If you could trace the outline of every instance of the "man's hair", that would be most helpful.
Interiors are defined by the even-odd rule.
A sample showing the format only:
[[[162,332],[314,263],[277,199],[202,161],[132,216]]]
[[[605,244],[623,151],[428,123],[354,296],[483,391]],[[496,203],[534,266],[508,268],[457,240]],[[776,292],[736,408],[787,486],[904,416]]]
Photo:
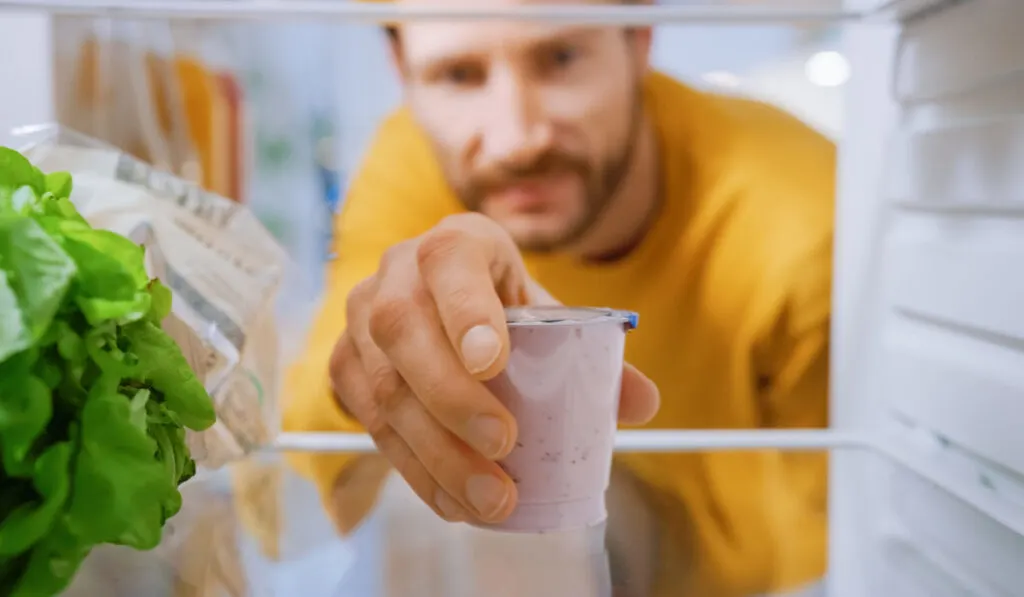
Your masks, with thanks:
[[[399,39],[398,25],[386,25],[384,30],[388,38],[391,43],[398,43]],[[628,5],[640,5],[653,3],[652,0],[618,0],[618,3]]]

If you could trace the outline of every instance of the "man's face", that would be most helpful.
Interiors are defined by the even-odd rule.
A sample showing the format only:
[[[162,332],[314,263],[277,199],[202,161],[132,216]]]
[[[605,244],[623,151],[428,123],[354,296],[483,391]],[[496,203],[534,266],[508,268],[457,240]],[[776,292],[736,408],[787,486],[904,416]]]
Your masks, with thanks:
[[[433,143],[448,180],[468,209],[482,212],[502,225],[523,249],[542,251],[554,250],[580,239],[594,223],[615,192],[629,162],[640,121],[640,79],[647,60],[647,36],[613,28],[582,27],[538,22],[491,22],[408,23],[401,27],[397,55],[405,83],[407,102]],[[473,4],[506,5],[530,3],[526,0],[476,0]],[[455,0],[405,0],[409,3],[441,5]]]

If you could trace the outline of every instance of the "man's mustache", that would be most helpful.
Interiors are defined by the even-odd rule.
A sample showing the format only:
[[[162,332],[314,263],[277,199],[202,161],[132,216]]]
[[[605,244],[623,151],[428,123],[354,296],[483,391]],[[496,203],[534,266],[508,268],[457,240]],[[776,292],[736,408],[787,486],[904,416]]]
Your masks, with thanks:
[[[530,182],[548,176],[567,173],[573,173],[578,174],[585,178],[589,176],[590,166],[583,160],[564,154],[555,154],[551,153],[524,165],[503,165],[492,167],[475,175],[471,180],[469,187],[475,196],[481,198],[517,185]]]

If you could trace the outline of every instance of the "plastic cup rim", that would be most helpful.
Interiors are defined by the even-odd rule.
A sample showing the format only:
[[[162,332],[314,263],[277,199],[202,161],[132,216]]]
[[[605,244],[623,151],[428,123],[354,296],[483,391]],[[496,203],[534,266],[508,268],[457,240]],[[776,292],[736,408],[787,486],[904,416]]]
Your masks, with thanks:
[[[506,322],[509,327],[538,327],[555,325],[566,326],[573,326],[609,323],[618,323],[626,325],[629,330],[637,326],[638,315],[634,312],[609,308],[589,307],[557,306],[531,306],[506,307],[505,311],[506,315]],[[539,312],[539,316],[526,319],[514,319],[514,314],[518,312],[527,312],[531,311]]]

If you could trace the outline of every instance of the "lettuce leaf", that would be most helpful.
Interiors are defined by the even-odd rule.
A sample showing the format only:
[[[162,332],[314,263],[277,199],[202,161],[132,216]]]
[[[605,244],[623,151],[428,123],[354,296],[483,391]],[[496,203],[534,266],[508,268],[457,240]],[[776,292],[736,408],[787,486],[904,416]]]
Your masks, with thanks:
[[[93,547],[107,542],[147,550],[159,545],[164,524],[182,508],[178,486],[196,473],[185,439],[185,429],[204,430],[216,422],[212,401],[175,342],[160,328],[171,309],[171,291],[146,274],[144,248],[113,232],[93,229],[78,213],[70,199],[74,183],[67,173],[43,174],[15,150],[0,147],[0,584],[4,594],[20,597],[50,597],[63,591]]]

